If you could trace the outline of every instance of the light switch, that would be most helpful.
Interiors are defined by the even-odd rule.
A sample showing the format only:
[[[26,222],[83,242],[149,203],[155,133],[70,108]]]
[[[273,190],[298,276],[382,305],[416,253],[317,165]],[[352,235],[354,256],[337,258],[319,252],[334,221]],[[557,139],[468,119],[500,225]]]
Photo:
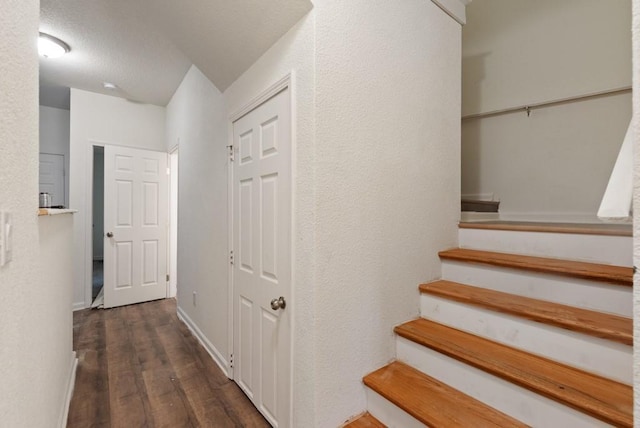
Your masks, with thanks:
[[[12,236],[13,232],[12,217],[10,213],[5,211],[0,211],[0,267],[5,265],[12,260]]]

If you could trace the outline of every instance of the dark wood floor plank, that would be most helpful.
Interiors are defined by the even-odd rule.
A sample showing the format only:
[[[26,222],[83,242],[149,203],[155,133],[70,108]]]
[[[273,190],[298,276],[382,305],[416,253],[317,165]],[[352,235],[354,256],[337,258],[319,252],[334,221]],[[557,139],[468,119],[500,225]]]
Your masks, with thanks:
[[[99,312],[93,314],[89,311],[74,312],[74,328],[73,333],[75,349],[79,360],[74,393],[70,407],[68,418],[68,426],[110,427],[110,404],[106,358],[105,325],[103,313]],[[89,396],[94,399],[88,400],[83,398]],[[91,421],[90,425],[86,421]]]
[[[74,347],[80,357],[74,396],[70,408],[68,427],[268,427],[269,425],[236,384],[228,379],[182,322],[177,318],[175,299],[157,301],[107,310],[87,310],[74,312]]]
[[[144,371],[142,376],[144,380],[153,414],[153,418],[157,427],[195,427],[199,426],[187,401],[184,393],[173,372],[170,368],[155,369]]]

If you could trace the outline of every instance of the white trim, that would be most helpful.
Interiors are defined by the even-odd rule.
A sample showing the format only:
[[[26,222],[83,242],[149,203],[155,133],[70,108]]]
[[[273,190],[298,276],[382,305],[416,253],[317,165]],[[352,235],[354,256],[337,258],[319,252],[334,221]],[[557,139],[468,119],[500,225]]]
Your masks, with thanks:
[[[234,226],[233,219],[233,164],[230,159],[228,147],[233,147],[234,140],[233,135],[233,122],[230,116],[227,127],[228,143],[226,154],[227,156],[227,195],[228,205],[227,210],[228,240],[227,257],[229,258],[231,253],[234,249],[233,244],[233,230]],[[234,290],[233,283],[233,266],[228,259],[227,263],[228,269],[228,341],[228,361],[232,362],[229,366],[228,375],[229,379],[234,379],[233,357],[234,347],[234,313],[233,294]]]
[[[84,209],[85,215],[85,245],[84,274],[84,308],[90,308],[92,303],[93,259],[93,181],[94,159],[94,147],[103,147],[109,143],[90,139],[87,148],[88,154],[86,159],[89,160],[85,164],[85,205]]]
[[[595,213],[583,212],[501,212],[497,213],[469,212],[461,212],[460,221],[479,221],[488,220],[542,222],[579,223],[591,223],[598,224],[603,222],[597,217]],[[629,221],[619,222],[617,223],[631,223],[630,219]]]
[[[446,13],[459,23],[462,25],[466,25],[466,6],[473,0],[432,0],[432,2],[442,9]]]
[[[499,201],[499,198],[495,198],[495,194],[493,193],[468,193],[464,194],[465,193],[461,194],[461,199],[464,200],[490,201]]]
[[[297,128],[296,75],[294,70],[292,70],[289,77],[290,117],[290,128],[291,160],[290,158],[291,185],[290,189],[291,195],[290,232],[290,298],[291,302],[290,311],[290,363],[289,368],[290,374],[289,397],[290,403],[289,426],[294,427],[293,409],[294,401],[294,358],[296,322],[296,314],[297,310],[294,278],[296,263],[295,265],[297,227],[296,229],[296,198],[295,198],[297,187]]]
[[[80,310],[86,309],[87,307],[85,302],[83,301],[81,302],[74,302],[72,306],[72,311],[74,312]]]
[[[71,365],[69,373],[69,377],[63,403],[63,408],[60,414],[60,418],[58,426],[61,428],[65,428],[67,425],[69,410],[75,386],[75,382],[78,363],[78,359],[74,350],[72,356]]]
[[[178,203],[179,199],[175,201],[172,195],[173,178],[176,173],[171,167],[172,165],[172,158],[174,155],[178,157],[178,165],[176,189],[176,194],[179,195],[179,149],[180,139],[178,136],[177,142],[168,152],[168,159],[167,164],[170,172],[168,190],[168,200],[169,202],[168,211],[167,254],[167,274],[170,275],[170,279],[166,284],[166,294],[168,298],[175,298],[177,295],[177,268],[175,273],[171,271],[172,259],[172,253],[175,252],[177,257],[177,242],[176,244],[176,248],[172,248],[171,244],[172,238],[172,231],[175,227],[177,233],[179,209]],[[172,280],[176,285],[176,293],[174,296],[171,291],[171,284]],[[176,206],[176,217],[172,223],[172,213],[174,203]]]
[[[236,121],[273,97],[286,88],[291,87],[292,76],[292,72],[285,74],[285,76],[263,91],[244,106],[228,117],[231,123]]]
[[[222,355],[208,339],[195,323],[191,319],[182,308],[178,306],[177,309],[177,316],[188,328],[201,344],[227,377],[228,377],[228,363]]]

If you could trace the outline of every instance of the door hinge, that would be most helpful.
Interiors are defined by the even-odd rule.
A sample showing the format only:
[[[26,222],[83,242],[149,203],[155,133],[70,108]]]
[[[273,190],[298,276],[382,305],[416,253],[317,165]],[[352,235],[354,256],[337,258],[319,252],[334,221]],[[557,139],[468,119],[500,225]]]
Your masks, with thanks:
[[[234,146],[232,145],[227,145],[226,147],[228,148],[229,152],[228,154],[229,156],[230,161],[234,161]]]
[[[233,353],[231,353],[229,357],[229,367],[232,368],[234,367]]]
[[[234,263],[234,255],[232,250],[231,249],[229,256],[229,261],[232,266]]]
[[[170,276],[168,273],[166,276],[166,280],[167,282],[170,281]]]

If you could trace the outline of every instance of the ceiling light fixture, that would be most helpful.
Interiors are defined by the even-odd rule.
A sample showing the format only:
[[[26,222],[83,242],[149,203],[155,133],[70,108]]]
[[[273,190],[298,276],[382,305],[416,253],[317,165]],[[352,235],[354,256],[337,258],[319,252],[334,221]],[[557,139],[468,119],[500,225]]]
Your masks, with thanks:
[[[111,90],[115,90],[119,87],[113,83],[109,82],[103,82],[103,87],[106,89]]]
[[[69,45],[57,38],[52,36],[45,33],[40,32],[38,40],[38,51],[40,55],[46,58],[56,58],[61,56],[65,54],[70,51]]]

